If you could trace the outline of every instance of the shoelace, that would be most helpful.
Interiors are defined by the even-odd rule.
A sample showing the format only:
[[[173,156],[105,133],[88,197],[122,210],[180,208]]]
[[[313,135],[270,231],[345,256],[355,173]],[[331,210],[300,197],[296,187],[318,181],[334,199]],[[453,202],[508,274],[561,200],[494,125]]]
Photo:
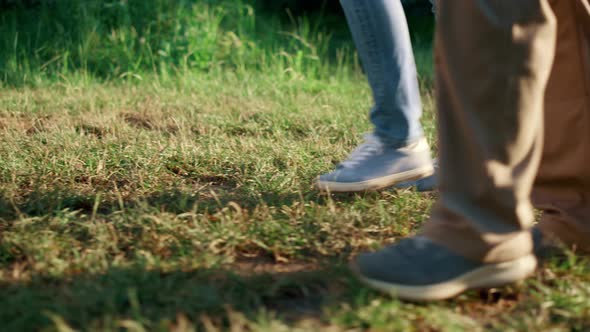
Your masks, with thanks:
[[[362,161],[378,152],[382,151],[383,147],[382,143],[378,137],[372,134],[365,134],[364,136],[365,142],[352,151],[349,156],[346,160],[340,163],[340,166],[346,168],[351,168],[356,166]]]

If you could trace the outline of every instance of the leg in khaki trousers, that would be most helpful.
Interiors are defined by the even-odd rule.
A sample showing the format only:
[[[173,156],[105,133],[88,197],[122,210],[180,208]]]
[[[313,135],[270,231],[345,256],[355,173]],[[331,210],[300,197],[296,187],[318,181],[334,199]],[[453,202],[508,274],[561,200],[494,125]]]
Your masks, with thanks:
[[[569,246],[573,246],[581,251],[590,252],[590,7],[587,1],[562,1],[551,1],[558,23],[557,49],[553,69],[545,96],[545,126],[544,149],[540,167],[533,192],[533,199],[536,206],[544,211],[539,227],[548,235],[553,235]]]
[[[399,242],[374,253],[359,255],[352,263],[352,267],[362,281],[374,288],[410,300],[435,300],[454,296],[467,289],[492,287],[524,279],[536,268],[531,231],[534,222],[533,202],[544,211],[540,229],[582,249],[590,249],[590,71],[590,0],[480,0],[444,1],[438,2],[437,48],[436,52],[440,155],[440,198],[422,234]]]
[[[589,198],[590,164],[590,52],[590,7],[587,0],[519,1],[470,0],[460,6],[441,4],[439,41],[439,91],[441,162],[441,200],[424,232],[426,236],[462,255],[486,262],[506,261],[530,252],[531,242],[528,230],[533,224],[530,194],[535,179],[534,197],[536,205],[545,211],[541,224],[542,229],[581,249],[590,249],[590,203]],[[467,27],[460,21],[461,17],[474,24]]]

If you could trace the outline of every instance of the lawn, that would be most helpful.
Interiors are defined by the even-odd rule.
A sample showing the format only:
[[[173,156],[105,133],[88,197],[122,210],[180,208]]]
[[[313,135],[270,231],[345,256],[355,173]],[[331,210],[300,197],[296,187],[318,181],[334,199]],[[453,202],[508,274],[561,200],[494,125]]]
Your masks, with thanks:
[[[70,8],[59,2],[31,9],[11,8],[0,15],[0,115],[0,331],[8,331],[480,331],[590,331],[590,261],[573,253],[544,263],[533,278],[517,285],[486,291],[472,291],[453,300],[424,304],[402,302],[366,289],[348,272],[347,263],[357,252],[373,250],[416,232],[426,220],[437,193],[418,193],[410,189],[343,195],[322,195],[311,186],[316,176],[333,168],[372,129],[367,118],[371,96],[342,17],[330,15],[284,16],[260,8],[255,1],[153,1],[150,6],[141,1],[82,2]],[[422,122],[436,154],[432,61],[432,18],[411,17],[425,112]]]

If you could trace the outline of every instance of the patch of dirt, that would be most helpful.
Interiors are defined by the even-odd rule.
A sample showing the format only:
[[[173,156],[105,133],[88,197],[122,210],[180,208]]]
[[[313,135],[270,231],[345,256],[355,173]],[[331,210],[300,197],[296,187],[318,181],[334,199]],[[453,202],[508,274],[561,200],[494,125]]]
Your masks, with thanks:
[[[233,188],[236,186],[236,182],[231,177],[223,175],[202,174],[197,176],[200,183],[207,183],[213,186],[223,188]]]
[[[485,320],[491,318],[495,318],[514,309],[523,299],[524,295],[517,290],[510,287],[505,287],[486,290],[480,290],[478,294],[481,301],[473,301],[473,299],[466,301],[461,301],[457,304],[457,308],[461,314],[463,314],[478,320]]]
[[[53,121],[51,116],[43,116],[41,117],[33,118],[26,132],[29,135],[45,132],[49,130],[57,127],[57,124]]]
[[[135,128],[153,131],[160,131],[166,133],[173,134],[177,133],[180,129],[179,125],[172,119],[157,118],[151,115],[144,113],[133,113],[123,113],[122,116],[125,122],[129,125]]]
[[[98,139],[102,139],[105,135],[109,133],[110,131],[109,129],[98,126],[91,125],[87,124],[79,124],[81,125],[76,125],[75,128],[76,132],[86,135],[95,137]]]
[[[259,256],[251,259],[240,259],[231,265],[231,270],[242,277],[256,279],[266,276],[271,279],[262,279],[269,286],[262,299],[265,306],[280,313],[287,321],[298,322],[306,320],[315,321],[315,325],[322,320],[322,307],[330,297],[340,292],[336,283],[330,283],[331,272],[322,267],[318,262],[295,261],[283,263],[278,263],[271,257]]]
[[[19,116],[9,116],[0,118],[0,130],[15,130],[23,133],[26,135],[33,135],[39,133],[46,132],[59,127],[57,122],[51,115],[21,115]]]
[[[142,129],[153,130],[157,128],[157,126],[149,116],[145,114],[133,113],[126,113],[122,115],[125,122],[131,126],[137,128]]]
[[[250,276],[262,274],[285,274],[309,272],[320,270],[318,264],[313,262],[298,262],[278,263],[270,258],[266,258],[260,257],[261,258],[245,259],[241,259],[232,264],[232,270],[236,272],[236,274],[244,276]]]

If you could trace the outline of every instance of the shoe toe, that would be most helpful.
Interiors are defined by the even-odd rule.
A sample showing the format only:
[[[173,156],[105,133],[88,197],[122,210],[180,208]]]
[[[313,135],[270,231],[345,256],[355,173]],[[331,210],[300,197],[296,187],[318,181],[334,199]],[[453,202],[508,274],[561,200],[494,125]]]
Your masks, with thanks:
[[[319,176],[318,179],[319,182],[335,182],[338,177],[338,171],[334,171],[334,172],[324,174]]]
[[[399,280],[399,273],[403,271],[398,265],[403,262],[399,260],[399,257],[392,257],[391,253],[383,251],[377,251],[377,252],[361,254],[354,260],[355,272],[368,279],[379,280],[390,282],[395,282]]]
[[[355,179],[353,179],[350,173],[345,170],[337,170],[320,176],[319,175],[318,181],[321,182],[333,182],[344,183],[355,182]]]

